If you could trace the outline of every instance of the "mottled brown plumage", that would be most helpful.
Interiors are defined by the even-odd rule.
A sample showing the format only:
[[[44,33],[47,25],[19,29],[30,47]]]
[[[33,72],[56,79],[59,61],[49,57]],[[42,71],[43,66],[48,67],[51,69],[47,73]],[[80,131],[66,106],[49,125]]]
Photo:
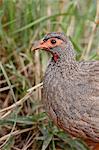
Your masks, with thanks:
[[[38,49],[40,48],[45,50],[51,53],[53,57],[51,59],[47,67],[47,68],[44,79],[43,96],[43,101],[46,110],[56,125],[57,125],[64,130],[67,131],[74,136],[93,141],[93,143],[99,143],[99,61],[87,61],[77,62],[75,59],[75,53],[72,45],[70,41],[67,37],[65,37],[63,33],[50,33],[45,36],[43,40],[39,41],[37,46],[32,48],[33,49]]]

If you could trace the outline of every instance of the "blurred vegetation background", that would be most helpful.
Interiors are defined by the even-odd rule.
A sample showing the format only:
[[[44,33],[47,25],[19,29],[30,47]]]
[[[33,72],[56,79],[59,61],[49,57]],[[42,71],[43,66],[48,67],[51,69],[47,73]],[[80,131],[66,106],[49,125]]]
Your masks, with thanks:
[[[35,41],[42,38],[45,34],[49,32],[56,31],[64,32],[71,40],[77,53],[77,60],[99,60],[99,19],[99,1],[93,0],[85,0],[87,1],[79,0],[15,0],[0,0],[0,149],[5,150],[67,150],[88,150],[88,148],[81,139],[73,139],[66,133],[56,127],[47,116],[43,108],[41,101],[41,92],[42,86],[38,83],[42,82],[45,70],[48,60],[50,56],[45,53],[41,51],[36,51],[33,55],[30,51],[31,44]],[[27,93],[27,90],[33,86],[35,91]]]

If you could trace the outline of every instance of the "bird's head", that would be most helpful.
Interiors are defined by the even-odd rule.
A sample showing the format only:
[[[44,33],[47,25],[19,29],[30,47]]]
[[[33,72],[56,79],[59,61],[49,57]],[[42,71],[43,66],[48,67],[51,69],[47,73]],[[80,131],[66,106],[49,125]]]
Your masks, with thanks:
[[[33,44],[31,48],[32,52],[34,50],[42,49],[46,51],[51,53],[53,56],[55,62],[57,62],[58,59],[65,56],[65,55],[69,57],[69,55],[72,55],[73,51],[72,52],[72,47],[71,43],[68,38],[63,34],[65,33],[55,32],[51,32],[53,33],[48,33],[48,34],[44,36],[44,38],[39,41],[38,41],[34,44]]]

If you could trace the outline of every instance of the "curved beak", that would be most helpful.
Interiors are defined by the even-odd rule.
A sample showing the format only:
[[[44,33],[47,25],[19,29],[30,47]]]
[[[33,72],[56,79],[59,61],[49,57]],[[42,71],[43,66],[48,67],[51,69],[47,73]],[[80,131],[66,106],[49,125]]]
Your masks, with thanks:
[[[31,48],[31,52],[32,51],[40,49],[47,49],[47,44],[42,40],[38,40],[40,41],[36,41],[32,44]]]

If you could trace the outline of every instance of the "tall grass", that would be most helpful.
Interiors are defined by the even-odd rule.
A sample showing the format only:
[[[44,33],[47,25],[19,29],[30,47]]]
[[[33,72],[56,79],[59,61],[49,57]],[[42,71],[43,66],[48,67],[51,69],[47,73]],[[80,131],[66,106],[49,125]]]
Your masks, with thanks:
[[[53,150],[88,150],[87,146],[79,139],[73,139],[66,133],[61,130],[57,129],[49,119],[43,109],[41,101],[41,86],[38,88],[34,87],[34,92],[30,92],[26,95],[28,89],[40,83],[42,81],[46,66],[48,60],[50,56],[43,52],[37,52],[31,55],[30,49],[32,42],[33,42],[43,37],[46,33],[54,31],[61,31],[69,36],[77,52],[77,60],[90,59],[99,59],[99,32],[97,23],[99,12],[99,3],[94,0],[88,0],[84,1],[78,0],[17,0],[0,0],[0,110],[0,149],[7,150],[46,150],[44,149]]]

